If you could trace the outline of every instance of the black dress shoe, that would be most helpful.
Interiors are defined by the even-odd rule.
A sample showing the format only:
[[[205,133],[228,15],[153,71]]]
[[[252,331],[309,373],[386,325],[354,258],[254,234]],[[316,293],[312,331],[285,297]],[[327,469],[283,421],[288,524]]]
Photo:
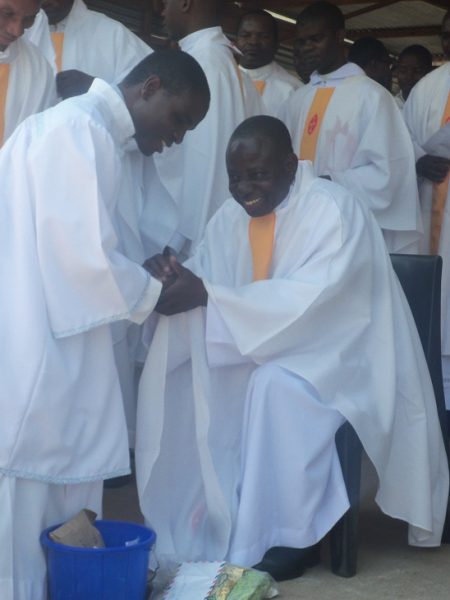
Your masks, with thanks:
[[[275,581],[282,581],[297,578],[303,575],[305,570],[316,565],[320,562],[320,543],[306,548],[272,547],[265,553],[261,562],[253,566],[254,569],[267,572],[273,577]]]

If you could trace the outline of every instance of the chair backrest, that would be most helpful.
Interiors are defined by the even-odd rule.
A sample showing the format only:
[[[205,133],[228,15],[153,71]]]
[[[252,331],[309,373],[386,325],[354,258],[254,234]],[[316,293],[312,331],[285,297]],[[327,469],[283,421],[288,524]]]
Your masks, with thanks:
[[[445,403],[442,378],[441,349],[441,286],[442,260],[441,256],[395,254],[391,254],[392,265],[402,287],[412,312],[421,341],[428,366],[435,394],[438,414],[446,448],[448,455],[448,438]]]

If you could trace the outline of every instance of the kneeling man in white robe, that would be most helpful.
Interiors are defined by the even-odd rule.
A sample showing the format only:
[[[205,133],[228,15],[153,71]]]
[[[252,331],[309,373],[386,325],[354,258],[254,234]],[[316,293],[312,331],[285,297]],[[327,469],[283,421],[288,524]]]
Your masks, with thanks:
[[[314,176],[310,162],[297,162],[286,127],[277,119],[261,115],[244,121],[235,131],[227,148],[227,166],[232,196],[211,220],[196,254],[182,267],[168,252],[149,259],[149,270],[164,283],[156,309],[159,315],[140,385],[136,455],[141,510],[158,535],[157,552],[161,560],[226,560],[245,566],[257,565],[280,579],[297,576],[318,560],[317,544],[349,507],[334,440],[337,429],[347,419],[355,429],[379,475],[378,503],[384,512],[411,523],[409,541],[414,545],[439,546],[448,496],[448,467],[429,374],[412,315],[392,267],[380,230],[368,208],[339,185]],[[276,557],[293,555],[296,568],[283,569]]]

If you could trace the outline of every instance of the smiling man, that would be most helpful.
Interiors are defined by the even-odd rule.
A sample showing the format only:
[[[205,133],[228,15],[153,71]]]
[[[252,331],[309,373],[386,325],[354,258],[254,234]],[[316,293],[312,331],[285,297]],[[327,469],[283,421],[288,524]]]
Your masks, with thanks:
[[[193,58],[179,51],[154,52],[133,70],[118,89],[96,78],[89,92],[28,119],[17,129],[0,153],[1,200],[0,204],[1,252],[0,274],[4,285],[1,302],[0,337],[8,350],[0,364],[2,386],[0,396],[0,575],[0,597],[4,600],[45,600],[45,560],[38,540],[43,528],[69,519],[83,508],[90,508],[101,514],[102,480],[129,473],[128,441],[119,382],[114,360],[111,324],[125,320],[140,324],[154,308],[162,286],[138,263],[132,261],[121,249],[116,207],[121,193],[133,200],[134,188],[123,185],[125,155],[135,144],[146,155],[161,151],[164,144],[180,143],[186,131],[195,127],[206,114],[209,103],[209,91],[204,73]]]
[[[389,250],[393,252],[415,252],[421,233],[421,220],[414,166],[414,153],[409,134],[390,93],[365,75],[362,68],[346,60],[344,17],[338,6],[320,0],[311,4],[301,12],[297,19],[296,48],[306,71],[313,71],[309,84],[293,93],[281,108],[278,116],[285,122],[292,136],[295,151],[301,159],[312,160],[315,175],[326,176],[350,190],[371,209],[383,232]]]
[[[274,60],[278,45],[278,28],[277,23],[273,16],[262,10],[255,10],[244,15],[241,19],[237,28],[236,45],[242,53],[239,62],[241,69],[249,75],[263,100],[266,114],[274,115],[277,111],[282,102],[286,100],[291,93],[302,85],[298,78],[292,75]]]
[[[430,379],[413,319],[392,267],[379,229],[369,210],[337,184],[315,177],[308,161],[298,164],[286,127],[278,120],[264,115],[244,121],[233,134],[226,151],[231,197],[211,220],[196,254],[182,267],[173,256],[154,256],[147,265],[164,285],[156,310],[160,314],[140,385],[136,461],[141,510],[158,533],[157,550],[159,560],[223,560],[268,571],[278,580],[296,577],[319,560],[319,542],[349,506],[334,440],[336,431],[346,419],[354,426],[381,479],[377,499],[384,512],[411,523],[410,543],[439,546],[448,495],[448,468]]]
[[[26,29],[32,26],[41,4],[40,0],[0,0],[0,147],[11,134],[20,122],[28,116],[51,106],[56,100],[56,93],[52,74],[46,61],[37,49],[22,37]]]

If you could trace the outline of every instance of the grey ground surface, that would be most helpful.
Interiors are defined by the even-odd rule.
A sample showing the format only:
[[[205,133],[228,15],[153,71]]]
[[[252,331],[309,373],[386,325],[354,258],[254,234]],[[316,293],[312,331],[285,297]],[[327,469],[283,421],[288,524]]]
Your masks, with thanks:
[[[363,485],[363,502],[360,521],[360,539],[358,557],[358,573],[354,578],[346,579],[335,576],[330,570],[327,543],[322,544],[322,564],[310,570],[301,578],[279,584],[280,597],[284,600],[418,600],[450,600],[450,544],[437,549],[421,549],[409,547],[406,542],[407,536],[406,526],[402,522],[383,516],[372,500],[377,479],[366,464]],[[141,522],[142,518],[138,507],[135,483],[131,482],[126,487],[105,490],[104,511],[103,518],[120,519]]]

